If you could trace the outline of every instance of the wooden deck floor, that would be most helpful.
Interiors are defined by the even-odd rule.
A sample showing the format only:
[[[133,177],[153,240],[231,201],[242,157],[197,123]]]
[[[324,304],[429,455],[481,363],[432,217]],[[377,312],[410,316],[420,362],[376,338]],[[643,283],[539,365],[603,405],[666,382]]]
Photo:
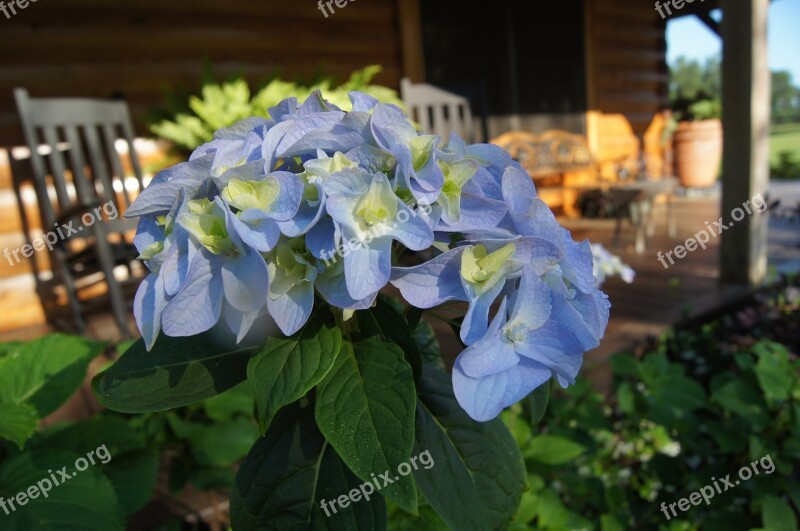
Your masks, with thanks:
[[[699,249],[665,269],[657,256],[658,252],[666,253],[705,227],[705,222],[718,219],[720,207],[718,198],[681,198],[675,201],[677,228],[676,238],[670,238],[667,233],[665,210],[664,204],[656,207],[656,232],[652,238],[648,238],[646,251],[642,254],[635,253],[633,246],[633,230],[626,226],[619,247],[612,246],[614,222],[605,220],[570,220],[564,222],[576,239],[588,239],[594,243],[601,243],[637,272],[633,284],[627,284],[618,278],[609,279],[603,287],[611,302],[611,317],[606,334],[599,348],[587,354],[585,370],[596,384],[603,387],[610,381],[610,368],[607,361],[610,356],[626,349],[649,336],[659,336],[681,319],[700,315],[744,297],[749,291],[743,287],[722,285],[719,279],[719,239],[712,239],[705,250]]]

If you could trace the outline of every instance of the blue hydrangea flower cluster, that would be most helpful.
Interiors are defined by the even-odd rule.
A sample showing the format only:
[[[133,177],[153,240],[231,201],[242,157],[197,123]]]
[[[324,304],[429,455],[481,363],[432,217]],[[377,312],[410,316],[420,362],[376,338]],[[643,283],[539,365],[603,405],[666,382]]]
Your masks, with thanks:
[[[575,243],[537,195],[531,179],[505,151],[493,145],[467,145],[455,135],[446,143],[438,137],[420,134],[399,108],[360,93],[351,93],[352,111],[344,112],[315,93],[302,106],[291,97],[269,111],[270,119],[252,118],[220,131],[185,162],[159,173],[125,215],[140,217],[135,243],[151,273],[143,282],[135,298],[135,317],[149,349],[160,332],[170,336],[192,336],[208,330],[222,320],[241,340],[260,318],[271,317],[286,336],[300,330],[311,315],[316,293],[330,305],[348,311],[370,308],[380,290],[391,282],[414,307],[431,308],[452,300],[468,303],[460,338],[466,346],[453,368],[453,385],[460,404],[477,421],[489,420],[554,376],[564,386],[574,381],[585,352],[597,346],[608,321],[609,302],[594,284],[589,242]],[[415,267],[392,267],[392,250],[396,242],[413,252],[436,248],[434,259]],[[490,308],[496,303],[500,309],[489,323]]]

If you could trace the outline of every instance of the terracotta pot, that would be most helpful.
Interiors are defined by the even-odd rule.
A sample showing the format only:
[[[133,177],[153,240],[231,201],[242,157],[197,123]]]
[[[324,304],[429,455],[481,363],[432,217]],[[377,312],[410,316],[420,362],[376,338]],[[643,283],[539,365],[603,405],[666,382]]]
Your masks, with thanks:
[[[675,164],[675,170],[682,186],[689,188],[707,188],[714,185],[717,179],[722,157],[722,143],[723,137],[721,121],[716,119],[691,122],[680,122],[673,137]]]

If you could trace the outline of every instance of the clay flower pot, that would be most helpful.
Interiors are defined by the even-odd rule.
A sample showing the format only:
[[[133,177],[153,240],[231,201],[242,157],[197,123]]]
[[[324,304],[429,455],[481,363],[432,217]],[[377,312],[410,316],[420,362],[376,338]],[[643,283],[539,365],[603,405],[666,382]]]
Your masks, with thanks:
[[[675,162],[675,170],[682,186],[688,188],[707,188],[713,185],[716,181],[722,157],[722,142],[723,138],[721,121],[716,119],[697,121],[685,121],[679,123],[673,138]]]

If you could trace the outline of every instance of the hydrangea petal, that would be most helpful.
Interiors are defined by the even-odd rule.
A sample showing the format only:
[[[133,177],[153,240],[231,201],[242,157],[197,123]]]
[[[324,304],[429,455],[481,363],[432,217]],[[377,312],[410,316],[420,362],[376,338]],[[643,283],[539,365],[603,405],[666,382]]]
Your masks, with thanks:
[[[460,273],[461,256],[466,248],[460,247],[438,256],[425,263],[418,266],[403,268],[392,268],[391,283],[399,289],[404,299],[417,308],[431,308],[452,300],[467,301],[462,283]]]
[[[164,309],[162,316],[162,330],[168,335],[174,337],[183,337],[196,335],[206,331],[213,327],[219,320],[223,295],[222,283],[219,277],[219,268],[212,265],[216,257],[203,248],[195,256],[185,283],[180,290]]]
[[[314,282],[303,282],[290,289],[287,293],[282,295],[275,299],[269,298],[267,303],[270,314],[273,318],[284,335],[289,336],[298,331],[307,322],[312,310],[314,299]]]
[[[237,258],[225,260],[220,271],[226,300],[235,308],[243,312],[253,312],[259,310],[265,306],[267,298],[268,272],[266,264],[263,258],[258,252],[249,249],[246,255]]]
[[[152,348],[161,329],[161,315],[167,301],[163,289],[163,277],[150,273],[141,283],[138,288],[134,299],[133,312],[139,329],[148,351]]]
[[[387,238],[380,238],[356,249],[350,249],[344,258],[346,284],[351,297],[356,300],[361,300],[377,292],[388,283],[391,272],[391,240]]]

